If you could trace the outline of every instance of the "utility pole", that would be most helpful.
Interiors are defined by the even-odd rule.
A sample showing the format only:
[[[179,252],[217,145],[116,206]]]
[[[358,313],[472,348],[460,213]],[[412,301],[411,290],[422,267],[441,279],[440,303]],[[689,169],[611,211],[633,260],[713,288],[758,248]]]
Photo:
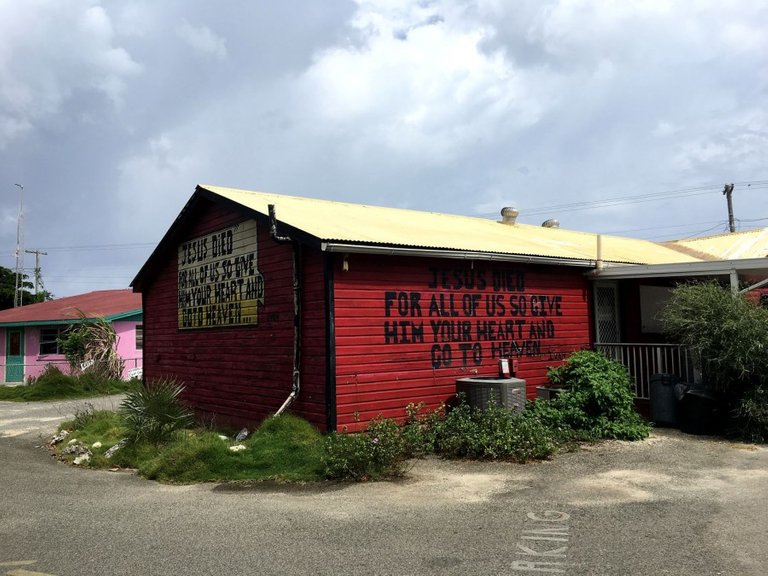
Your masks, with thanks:
[[[23,194],[24,186],[18,183],[14,185],[20,189],[19,211],[17,221],[17,238],[15,255],[16,259],[14,302],[14,308],[19,307],[23,305],[22,291],[23,285],[23,252],[22,248],[23,242]]]
[[[726,184],[724,186],[723,194],[726,195],[727,200],[729,223],[729,229],[731,233],[736,232],[733,210],[732,198],[732,194],[734,189],[734,183]]]
[[[44,251],[38,250],[25,250],[26,253],[35,254],[35,267],[34,271],[35,277],[35,283],[34,288],[35,292],[35,299],[37,302],[38,290],[38,286],[43,287],[41,274],[40,259],[40,255],[47,255],[48,253]]]

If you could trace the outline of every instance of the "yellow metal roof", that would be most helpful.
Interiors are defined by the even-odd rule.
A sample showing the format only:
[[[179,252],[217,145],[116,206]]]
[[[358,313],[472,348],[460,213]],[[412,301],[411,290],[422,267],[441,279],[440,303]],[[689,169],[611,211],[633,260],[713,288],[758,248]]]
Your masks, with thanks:
[[[560,259],[597,260],[597,234],[522,224],[507,225],[491,219],[373,206],[256,192],[200,184],[200,188],[260,213],[267,214],[269,204],[274,204],[277,220],[327,242],[351,243],[530,256]],[[700,261],[697,257],[655,242],[608,235],[601,235],[602,259],[607,262],[645,264],[658,264]]]
[[[684,240],[673,241],[665,243],[667,246],[685,251],[695,256],[705,259],[732,260],[737,259],[760,258],[768,256],[768,228],[760,228],[746,231],[722,234]]]

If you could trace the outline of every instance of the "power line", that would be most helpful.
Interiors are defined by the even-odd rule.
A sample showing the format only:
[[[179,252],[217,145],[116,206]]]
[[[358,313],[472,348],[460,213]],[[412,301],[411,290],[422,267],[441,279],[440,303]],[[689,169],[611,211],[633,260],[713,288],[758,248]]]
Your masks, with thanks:
[[[157,245],[156,243],[126,243],[124,244],[114,244],[92,245],[64,246],[48,247],[47,250],[52,251],[94,251],[122,249],[135,249],[153,247]]]
[[[721,190],[722,184],[676,189],[659,192],[642,194],[631,196],[624,196],[546,206],[520,209],[521,213],[525,215],[535,215],[552,212],[558,210],[568,210],[573,211],[599,207],[607,207],[653,201],[659,199],[672,199],[709,194]],[[768,189],[768,180],[734,182],[734,186],[745,187],[749,189]]]

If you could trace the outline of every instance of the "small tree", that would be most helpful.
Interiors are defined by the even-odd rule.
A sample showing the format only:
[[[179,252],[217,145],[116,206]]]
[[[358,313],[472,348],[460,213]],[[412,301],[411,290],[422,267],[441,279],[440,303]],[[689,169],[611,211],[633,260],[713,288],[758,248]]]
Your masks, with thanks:
[[[83,364],[88,365],[86,369],[108,379],[121,379],[124,366],[124,362],[116,352],[118,337],[111,324],[104,319],[87,319],[84,314],[80,311],[81,323],[71,326],[59,341],[73,374],[81,373]]]
[[[740,398],[748,391],[768,380],[768,312],[750,299],[736,294],[714,282],[681,285],[674,289],[670,301],[662,312],[662,320],[665,333],[690,349],[708,385],[732,399]]]

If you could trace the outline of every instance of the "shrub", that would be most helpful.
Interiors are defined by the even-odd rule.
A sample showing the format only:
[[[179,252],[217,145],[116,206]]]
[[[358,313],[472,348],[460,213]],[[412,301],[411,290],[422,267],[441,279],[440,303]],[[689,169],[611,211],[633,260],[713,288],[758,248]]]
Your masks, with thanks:
[[[541,421],[515,413],[503,407],[491,403],[486,409],[472,408],[463,401],[444,416],[443,420],[434,422],[435,452],[450,458],[498,459],[522,462],[550,457],[556,449],[556,443],[553,435]]]
[[[415,404],[411,403],[405,407],[406,417],[401,433],[405,451],[408,456],[419,458],[435,452],[436,448],[437,433],[440,422],[446,417],[446,405],[441,403],[436,410],[424,412],[425,403]]]
[[[112,325],[103,318],[95,319],[88,319],[82,311],[78,311],[80,318],[80,323],[69,327],[63,336],[59,339],[59,343],[70,366],[73,374],[78,374],[84,362],[89,362],[91,366],[85,370],[96,374],[100,379],[120,379],[124,368],[124,362],[116,352],[117,344],[119,339]]]
[[[130,440],[134,442],[145,441],[156,444],[169,440],[175,431],[191,426],[194,421],[193,412],[185,407],[179,398],[185,387],[171,379],[160,379],[148,383],[128,393],[119,410],[124,419]]]
[[[401,433],[401,429],[394,420],[378,417],[370,422],[365,432],[352,434],[341,433],[332,433],[326,436],[323,462],[326,478],[333,479],[375,480],[402,476],[407,471],[408,447]]]
[[[732,431],[739,437],[747,441],[763,443],[768,442],[768,387],[758,386],[745,394],[740,400],[732,413]]]
[[[634,398],[627,370],[623,365],[596,352],[580,351],[570,355],[562,365],[549,371],[549,377],[552,382],[565,388],[551,403],[550,407],[554,412],[546,409],[542,410],[542,418],[549,426],[571,428],[584,439],[597,438],[612,438],[628,440],[635,440],[647,437],[651,428],[634,409]]]
[[[743,295],[737,295],[715,283],[705,283],[681,285],[674,289],[670,300],[662,312],[662,320],[665,333],[691,350],[695,360],[702,371],[705,383],[724,395],[732,403],[757,385],[768,385],[768,312]]]

